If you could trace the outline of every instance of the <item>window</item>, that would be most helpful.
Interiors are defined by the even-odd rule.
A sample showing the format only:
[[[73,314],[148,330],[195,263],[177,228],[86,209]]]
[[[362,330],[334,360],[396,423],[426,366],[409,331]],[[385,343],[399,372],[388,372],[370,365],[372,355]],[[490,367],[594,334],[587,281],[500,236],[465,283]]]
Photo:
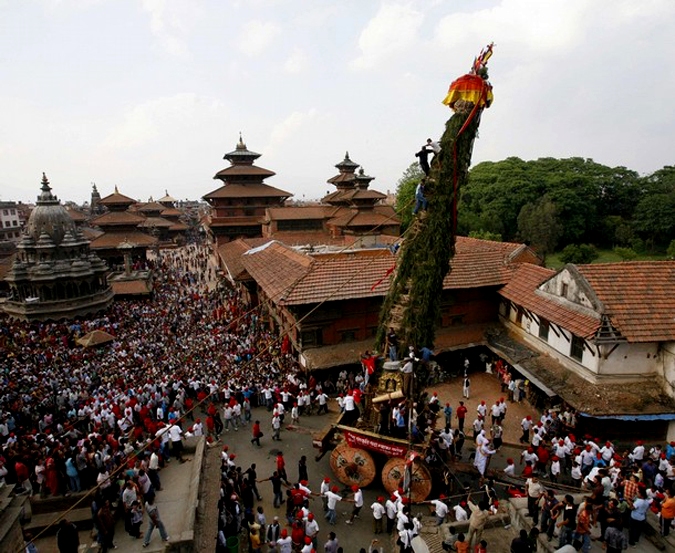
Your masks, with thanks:
[[[13,226],[18,226],[18,222],[17,220],[13,220],[12,223]]]
[[[5,221],[5,227],[10,227],[10,221],[6,220],[8,221]]]
[[[562,297],[567,297],[568,293],[568,284],[563,282],[561,292]]]
[[[3,211],[3,215],[7,216],[9,214],[7,209],[4,209]]]
[[[574,359],[580,362],[582,361],[584,345],[584,340],[574,334],[572,337],[571,349],[570,356]]]
[[[345,330],[340,332],[340,342],[343,343],[348,342],[352,342],[356,340],[356,330]]]
[[[546,341],[548,341],[548,340],[550,325],[549,321],[543,318],[540,318],[539,330],[538,334],[540,338]]]
[[[10,211],[11,215],[15,215],[16,214],[16,210],[15,209],[11,209]]]
[[[523,309],[519,307],[518,307],[516,315],[516,324],[521,325],[522,323],[523,313]]]
[[[302,330],[301,338],[303,347],[308,346],[319,346],[323,345],[322,334],[322,330],[320,329]]]

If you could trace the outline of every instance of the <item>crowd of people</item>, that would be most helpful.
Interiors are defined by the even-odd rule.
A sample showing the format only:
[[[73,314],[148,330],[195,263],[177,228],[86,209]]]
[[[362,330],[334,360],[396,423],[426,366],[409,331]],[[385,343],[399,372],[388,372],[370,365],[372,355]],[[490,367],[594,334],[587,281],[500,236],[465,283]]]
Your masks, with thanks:
[[[242,297],[233,290],[213,285],[214,270],[207,247],[194,244],[178,250],[161,251],[146,263],[154,272],[154,293],[149,299],[116,301],[104,315],[70,322],[24,323],[0,317],[0,364],[3,392],[0,398],[0,479],[20,493],[43,496],[68,494],[97,489],[93,507],[101,544],[113,545],[105,531],[106,506],[117,506],[125,518],[125,530],[138,537],[138,520],[147,517],[149,534],[155,525],[164,539],[169,539],[160,522],[153,522],[154,507],[149,501],[161,488],[158,472],[173,454],[180,461],[183,436],[205,434],[214,440],[221,431],[237,430],[250,419],[250,406],[269,405],[276,398],[291,411],[294,406],[283,400],[291,390],[307,414],[317,402],[322,383],[300,381],[297,367],[293,357],[283,352],[283,343],[261,324],[257,310],[249,310]],[[113,343],[99,348],[81,348],[75,340],[93,329],[102,329],[115,337]],[[137,499],[124,502],[124,495],[131,484]]]

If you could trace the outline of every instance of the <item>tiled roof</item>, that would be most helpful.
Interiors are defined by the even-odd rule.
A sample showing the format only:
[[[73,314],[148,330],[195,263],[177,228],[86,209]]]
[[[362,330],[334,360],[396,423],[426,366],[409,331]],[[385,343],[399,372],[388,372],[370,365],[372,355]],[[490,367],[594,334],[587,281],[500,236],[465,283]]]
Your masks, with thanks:
[[[307,273],[313,261],[311,257],[299,253],[276,241],[271,241],[264,245],[253,249],[242,256],[242,262],[245,268],[261,287],[269,298],[276,302],[284,298],[290,288]]]
[[[119,193],[116,188],[114,193],[107,196],[101,199],[98,203],[102,205],[108,206],[113,205],[130,205],[136,203],[136,200],[124,195]]]
[[[145,247],[157,245],[157,239],[147,234],[140,232],[111,232],[109,233],[105,233],[99,237],[91,241],[90,248],[93,249],[110,249],[118,247],[121,244],[126,241],[139,247]]]
[[[259,238],[250,238],[248,239],[238,239],[221,245],[218,249],[218,254],[221,260],[225,265],[231,277],[235,280],[244,276],[246,270],[242,262],[242,255],[250,249],[261,245],[270,241],[269,239]]]
[[[157,202],[149,202],[144,204],[143,204],[138,207],[138,211],[145,213],[148,212],[152,213],[153,212],[161,212],[167,208],[163,205]]]
[[[239,184],[233,183],[224,185],[203,197],[205,199],[230,198],[245,198],[272,197],[287,198],[293,195],[290,193],[262,183]]]
[[[499,242],[458,236],[456,240],[455,256],[451,261],[451,270],[444,279],[444,289],[474,288],[485,286],[497,286],[505,284],[510,280],[515,267],[511,265],[512,257],[520,251],[526,252],[530,250],[521,244],[505,242]]]
[[[394,267],[396,259],[387,248],[351,250],[328,254],[318,253],[311,256],[301,254],[278,242],[274,242],[272,246],[243,255],[242,263],[250,275],[268,295],[287,304],[300,304],[368,297],[383,296],[387,292],[390,279],[386,273]],[[502,285],[507,282],[514,268],[507,264],[511,254],[521,248],[520,244],[501,243],[457,237],[457,253],[452,262],[454,269],[444,281],[444,289],[481,287]],[[289,262],[289,258],[293,263],[293,270],[285,274],[284,266]]]
[[[555,274],[553,270],[527,263],[523,263],[518,266],[509,282],[498,292],[501,296],[563,328],[568,330],[581,337],[586,338],[594,335],[600,324],[600,317],[592,316],[585,310],[573,308],[570,303],[551,295],[540,292],[538,288],[541,284]]]
[[[340,246],[345,244],[345,240],[343,236],[334,237],[328,234],[323,230],[318,230],[314,231],[279,231],[275,232],[273,238],[268,238],[268,240],[274,239],[279,241],[288,246],[301,246],[308,245],[312,246],[329,245]]]
[[[73,221],[78,222],[82,222],[87,220],[87,215],[82,212],[82,211],[69,207],[67,210],[68,214]]]
[[[675,261],[632,261],[634,262],[607,263],[575,266],[586,280],[602,303],[613,324],[629,342],[642,342],[671,341],[675,340]]]
[[[276,175],[273,171],[252,165],[247,165],[235,164],[220,171],[213,177],[216,178],[246,176],[259,176],[266,177]]]
[[[285,220],[308,219],[324,219],[326,216],[326,208],[322,206],[302,206],[292,207],[283,207],[267,208],[268,220]]]
[[[179,217],[183,214],[182,213],[179,209],[172,207],[168,208],[164,208],[160,213],[161,216],[167,218],[174,218]]]
[[[151,228],[155,227],[160,228],[167,228],[172,227],[174,223],[168,220],[161,217],[147,217],[143,222],[138,225],[141,228]]]
[[[311,269],[289,290],[282,296],[286,304],[300,304],[313,303],[319,301],[332,301],[385,295],[389,285],[389,280],[386,276],[387,270],[394,266],[394,258],[388,249],[373,250],[369,249],[345,252],[337,254],[322,254],[314,255]]]
[[[117,212],[110,211],[92,219],[91,224],[102,227],[122,225],[123,226],[135,226],[141,223],[145,220],[145,217],[128,211],[115,211]]]

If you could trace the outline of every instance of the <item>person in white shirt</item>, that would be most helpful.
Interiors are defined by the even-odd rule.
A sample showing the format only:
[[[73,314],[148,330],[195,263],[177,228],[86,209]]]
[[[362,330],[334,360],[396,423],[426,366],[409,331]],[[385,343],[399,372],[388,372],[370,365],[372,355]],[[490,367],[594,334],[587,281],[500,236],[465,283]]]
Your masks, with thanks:
[[[353,500],[354,504],[350,519],[345,522],[348,524],[353,524],[355,518],[359,516],[362,507],[364,503],[362,490],[356,485],[352,485],[353,496]]]
[[[445,522],[445,519],[449,511],[449,507],[445,502],[445,495],[440,493],[438,499],[430,500],[428,503],[433,506],[435,517],[436,515],[437,526],[439,526]]]
[[[468,521],[469,514],[466,508],[467,506],[466,502],[463,501],[451,508],[454,512],[455,520],[458,522]]]
[[[337,486],[333,486],[329,491],[325,492],[324,496],[326,497],[327,501],[327,509],[325,517],[331,525],[335,525],[337,516],[336,513],[336,508],[337,502],[342,500],[342,496],[337,494],[338,488]]]
[[[391,535],[396,519],[397,511],[396,498],[392,495],[385,503],[385,508],[387,519],[386,532]]]
[[[183,432],[181,428],[177,425],[174,424],[169,427],[168,432],[171,442],[172,451],[177,460],[182,463],[184,462],[182,455],[183,446],[182,441],[182,436]]]
[[[384,505],[384,497],[380,496],[376,500],[371,506],[371,509],[373,513],[374,526],[373,526],[375,534],[381,534],[383,531],[383,520],[386,514],[386,509]]]

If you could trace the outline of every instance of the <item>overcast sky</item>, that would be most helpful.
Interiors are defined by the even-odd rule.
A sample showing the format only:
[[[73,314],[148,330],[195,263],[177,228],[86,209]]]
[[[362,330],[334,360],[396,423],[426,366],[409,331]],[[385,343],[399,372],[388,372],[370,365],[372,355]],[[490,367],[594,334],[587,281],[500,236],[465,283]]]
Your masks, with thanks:
[[[89,200],[92,181],[104,197],[117,185],[123,194],[145,201],[169,193],[178,199],[196,199],[219,187],[212,175],[229,164],[221,158],[237,144],[240,130],[249,149],[263,154],[256,164],[278,173],[265,182],[294,194],[295,199],[315,199],[334,189],[327,182],[346,152],[374,178],[373,189],[390,191],[427,137],[440,137],[451,111],[441,103],[450,82],[468,70],[475,55],[491,40],[497,45],[489,66],[496,101],[483,117],[473,163],[515,156],[523,158],[582,156],[610,166],[622,165],[646,174],[675,163],[674,78],[671,58],[675,11],[674,0],[425,0],[419,1],[305,0],[0,0],[0,200],[35,201],[44,170],[60,200]]]

